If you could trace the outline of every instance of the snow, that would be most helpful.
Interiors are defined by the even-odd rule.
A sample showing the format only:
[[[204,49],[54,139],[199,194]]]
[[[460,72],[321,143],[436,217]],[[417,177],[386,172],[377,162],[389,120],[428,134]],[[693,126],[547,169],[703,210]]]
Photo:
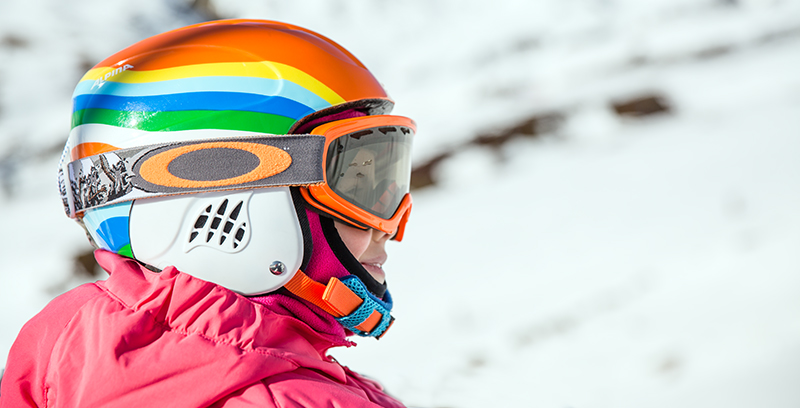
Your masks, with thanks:
[[[452,148],[458,150],[434,171],[439,184],[417,191],[405,242],[390,245],[387,268],[398,320],[386,338],[332,353],[342,362],[377,379],[410,406],[443,407],[797,407],[800,398],[800,159],[800,2],[784,0],[570,0],[481,2],[472,0],[321,1],[271,1],[211,2],[223,16],[278,19],[311,28],[341,43],[361,59],[383,83],[397,103],[395,113],[413,117],[421,126],[414,151],[418,164]],[[72,89],[84,70],[117,50],[149,35],[203,20],[203,14],[188,9],[188,2],[145,0],[133,3],[32,1],[0,3],[0,217],[3,228],[0,277],[0,365],[21,326],[54,296],[86,280],[71,275],[73,255],[89,248],[79,228],[63,216],[55,186],[55,168],[67,131]],[[506,128],[532,115],[559,112],[564,122],[554,130],[534,138],[515,138],[494,150],[469,143],[475,136]],[[666,99],[670,112],[635,118],[618,116],[610,104],[649,94]]]

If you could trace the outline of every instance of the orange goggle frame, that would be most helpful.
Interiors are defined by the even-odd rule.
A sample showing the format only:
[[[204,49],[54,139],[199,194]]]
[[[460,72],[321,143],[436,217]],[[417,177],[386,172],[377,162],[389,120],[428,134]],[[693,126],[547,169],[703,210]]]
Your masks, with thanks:
[[[405,191],[399,204],[391,217],[387,219],[373,213],[343,197],[334,190],[329,182],[329,172],[325,171],[325,183],[305,187],[300,189],[303,198],[311,205],[317,209],[333,216],[359,228],[371,228],[393,235],[393,240],[402,241],[405,227],[412,204],[411,194]],[[323,150],[323,166],[327,167],[330,162],[331,144],[341,138],[371,129],[392,126],[397,126],[409,129],[412,133],[416,132],[416,125],[414,121],[406,117],[387,115],[379,115],[347,119],[326,123],[313,129],[311,134],[325,136],[325,146]],[[410,166],[409,173],[406,177],[410,179]],[[410,161],[410,156],[405,158]]]

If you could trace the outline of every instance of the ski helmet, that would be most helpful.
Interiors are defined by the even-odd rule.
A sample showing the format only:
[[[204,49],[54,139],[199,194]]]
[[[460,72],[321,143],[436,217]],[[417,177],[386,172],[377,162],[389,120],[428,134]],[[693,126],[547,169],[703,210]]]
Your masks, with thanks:
[[[59,168],[59,187],[66,213],[83,224],[96,246],[132,258],[158,269],[170,266],[246,295],[265,294],[290,283],[307,298],[308,282],[298,278],[309,257],[310,234],[304,219],[306,207],[356,227],[379,229],[401,240],[410,208],[410,143],[416,127],[411,119],[388,115],[394,104],[368,69],[344,48],[317,33],[285,23],[242,19],[201,23],[150,37],[113,55],[86,72],[73,93],[72,127]],[[348,286],[353,293],[361,287],[356,283]]]

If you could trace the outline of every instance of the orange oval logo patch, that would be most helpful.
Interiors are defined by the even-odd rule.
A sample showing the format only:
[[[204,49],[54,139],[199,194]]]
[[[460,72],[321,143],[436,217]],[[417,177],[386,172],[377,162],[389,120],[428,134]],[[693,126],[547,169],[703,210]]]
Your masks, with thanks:
[[[155,155],[144,161],[139,169],[139,175],[147,182],[165,187],[188,188],[204,188],[229,186],[251,182],[270,177],[280,173],[287,169],[292,163],[291,156],[281,149],[264,144],[240,142],[208,142],[178,147]],[[258,158],[259,162],[255,167],[243,174],[233,177],[209,180],[186,179],[172,174],[169,169],[171,162],[185,154],[207,149],[229,149],[238,150],[253,154]],[[238,163],[197,163],[198,172],[204,172],[213,171],[215,166],[236,166]]]

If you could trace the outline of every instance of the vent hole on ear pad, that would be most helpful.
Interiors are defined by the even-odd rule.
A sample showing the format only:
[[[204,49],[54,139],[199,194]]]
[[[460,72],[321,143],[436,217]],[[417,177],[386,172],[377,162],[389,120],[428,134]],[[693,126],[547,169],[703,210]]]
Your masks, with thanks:
[[[234,209],[231,213],[230,215],[230,219],[235,220],[237,220],[238,216],[243,204],[243,202],[240,202]]]
[[[208,217],[204,215],[202,215],[197,218],[197,219],[194,226],[196,228],[202,228],[205,224],[207,220]]]
[[[217,214],[220,215],[224,215],[228,203],[228,199],[225,199],[222,203],[217,211]]]
[[[215,203],[205,206],[197,215],[188,236],[188,243],[195,243],[190,247],[201,246],[213,247],[225,251],[231,251],[237,249],[248,239],[249,231],[246,224],[248,220],[246,216],[242,216],[242,210],[245,204],[243,200],[224,198]],[[205,241],[196,242],[197,236],[205,236]]]

